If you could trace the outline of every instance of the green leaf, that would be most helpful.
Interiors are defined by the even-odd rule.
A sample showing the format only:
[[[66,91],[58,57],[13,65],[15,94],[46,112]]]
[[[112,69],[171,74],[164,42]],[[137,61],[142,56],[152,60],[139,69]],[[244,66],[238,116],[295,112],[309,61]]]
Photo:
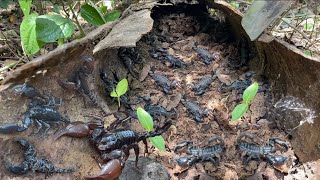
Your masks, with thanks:
[[[9,4],[13,3],[13,0],[1,0],[0,3],[0,7],[4,9],[7,9]]]
[[[312,56],[312,51],[310,50],[304,50],[304,54],[308,56]]]
[[[111,97],[118,97],[118,94],[114,91],[113,90],[110,94]]]
[[[81,6],[80,13],[83,18],[88,22],[93,25],[98,26],[105,24],[104,18],[102,16],[98,10],[94,7],[88,4],[85,4]]]
[[[236,9],[240,8],[239,7],[239,3],[237,2],[230,2],[229,4]]]
[[[121,96],[127,92],[128,88],[128,83],[127,79],[122,79],[117,85],[116,87],[116,91],[119,97],[120,96]]]
[[[32,0],[19,0],[19,3],[25,17],[27,17],[30,13],[30,11]]]
[[[50,14],[52,15],[43,15],[39,16],[36,20],[36,25],[37,39],[47,43],[50,42],[55,42],[59,39],[61,38],[66,39],[72,35],[75,30],[75,28],[73,22],[69,19],[65,18],[60,15],[54,14]]]
[[[165,142],[164,138],[160,135],[161,136],[150,137],[149,140],[153,145],[155,147],[161,151],[165,151]]]
[[[238,104],[232,112],[232,121],[235,121],[239,119],[244,115],[248,108],[248,104],[239,104],[239,106]]]
[[[21,41],[22,47],[25,53],[28,55],[34,54],[40,50],[40,49],[44,44],[44,43],[37,40],[36,31],[36,20],[38,16],[38,15],[33,13],[28,16],[24,18],[20,26],[20,31]]]
[[[151,131],[153,128],[153,119],[149,113],[142,108],[140,107],[138,107],[137,112],[138,119],[144,129],[145,128],[147,132]]]
[[[314,22],[315,23],[313,18],[309,18],[305,20],[304,23],[304,30],[307,31],[312,31],[314,26]]]
[[[105,15],[104,18],[106,22],[113,21],[117,20],[120,16],[121,15],[121,11],[117,10],[114,10],[110,12]]]
[[[248,87],[247,87],[243,93],[243,100],[245,103],[249,103],[256,95],[258,91],[259,86],[257,82],[255,82],[252,84]]]
[[[63,7],[59,5],[53,5],[52,11],[58,14],[60,14],[60,11],[64,10],[63,9]]]
[[[102,6],[98,8],[101,13],[104,14],[107,12],[107,6],[103,6],[105,5]]]

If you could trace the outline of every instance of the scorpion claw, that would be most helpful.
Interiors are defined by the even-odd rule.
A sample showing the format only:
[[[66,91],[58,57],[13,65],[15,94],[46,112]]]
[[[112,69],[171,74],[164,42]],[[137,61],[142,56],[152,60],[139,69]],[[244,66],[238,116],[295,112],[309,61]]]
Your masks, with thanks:
[[[275,166],[279,166],[285,164],[285,163],[287,159],[287,157],[280,155],[267,155],[266,158],[268,162]]]
[[[177,164],[182,167],[189,167],[190,166],[192,161],[190,157],[189,156],[187,157],[183,157],[176,159]]]
[[[103,166],[100,172],[96,175],[92,176],[88,176],[83,179],[87,180],[100,179],[105,179],[112,180],[117,178],[121,175],[123,167],[124,167],[123,163],[121,163],[121,161],[117,159],[113,159]]]
[[[65,136],[78,137],[85,137],[89,135],[90,133],[90,129],[87,124],[84,123],[79,121],[77,121],[70,124],[64,129],[60,131],[54,135],[54,139],[56,140],[62,136],[67,135]]]
[[[282,146],[286,149],[286,152],[289,148],[289,146],[286,141],[283,140],[279,138],[271,138],[269,139],[269,143],[273,148],[275,144],[276,143]]]

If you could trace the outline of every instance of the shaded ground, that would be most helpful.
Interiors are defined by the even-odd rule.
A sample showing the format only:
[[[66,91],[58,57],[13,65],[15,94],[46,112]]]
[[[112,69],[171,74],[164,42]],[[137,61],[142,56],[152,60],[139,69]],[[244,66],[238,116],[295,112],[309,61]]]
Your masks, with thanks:
[[[130,90],[128,94],[132,99],[137,96],[150,96],[152,104],[157,104],[169,109],[175,108],[178,117],[173,118],[174,125],[164,136],[167,142],[167,152],[163,153],[158,151],[153,148],[149,148],[149,157],[160,161],[167,169],[172,179],[207,179],[211,176],[217,179],[230,179],[245,178],[251,175],[264,174],[265,177],[272,179],[280,179],[285,175],[264,162],[257,163],[253,161],[247,166],[242,165],[241,154],[236,148],[235,143],[236,139],[241,132],[249,132],[258,136],[262,145],[271,137],[277,137],[288,140],[285,134],[274,126],[272,119],[268,118],[267,112],[273,105],[271,94],[264,78],[251,72],[249,67],[255,66],[254,50],[249,51],[251,60],[240,67],[234,68],[241,63],[241,57],[238,50],[239,42],[234,42],[228,30],[228,25],[217,20],[207,18],[200,8],[194,7],[187,8],[179,7],[179,9],[168,9],[159,17],[156,11],[153,15],[155,22],[153,31],[137,44],[137,49],[144,60],[144,64],[135,64],[133,71],[138,73],[147,66],[153,66],[154,72],[165,75],[176,85],[171,96],[164,94],[161,87],[157,86],[152,78],[148,75],[142,82],[128,75]],[[71,174],[50,176],[49,179],[78,179],[89,174],[95,174],[99,169],[97,163],[91,156],[98,155],[89,144],[87,138],[77,139],[63,137],[57,141],[53,141],[51,136],[40,137],[36,135],[31,135],[32,129],[22,134],[16,134],[20,137],[27,135],[30,142],[34,143],[39,155],[47,158],[60,167],[77,167],[77,171]],[[92,119],[83,115],[93,114],[102,117],[107,124],[117,119],[113,116],[105,116],[100,109],[85,105],[81,95],[72,91],[64,90],[57,84],[56,80],[64,77],[60,77],[58,71],[52,70],[51,75],[48,79],[31,83],[38,89],[42,89],[42,93],[49,92],[58,97],[62,97],[64,104],[58,109],[72,120],[87,121]],[[220,160],[220,164],[217,168],[211,163],[199,163],[187,169],[181,169],[176,164],[175,159],[183,155],[175,154],[172,150],[178,142],[187,140],[193,141],[195,145],[200,147],[206,145],[206,140],[215,134],[225,139],[226,149]],[[225,88],[237,80],[258,81],[261,87],[259,93],[251,104],[250,111],[242,121],[236,124],[230,124],[230,113],[236,105],[241,101],[242,91],[231,88]],[[12,122],[16,119],[22,119],[28,102],[20,97],[15,97],[12,92],[1,93],[1,101],[5,106],[0,107],[0,114],[6,114],[6,116],[0,116],[2,123]],[[179,103],[176,107],[170,103],[180,95],[187,99],[197,101],[202,107],[209,109],[209,115],[205,118],[203,123],[196,123],[183,105]],[[172,68],[170,63],[151,58],[149,51],[160,47],[165,48],[171,54],[182,59],[188,66],[180,68]],[[18,163],[18,158],[14,158],[14,154],[21,154],[19,147],[10,140],[7,141],[8,136],[1,136],[0,146],[5,148],[0,155],[0,162],[9,161]],[[195,96],[191,89],[198,79],[213,74],[218,76],[202,96]],[[205,48],[217,57],[211,64],[205,65],[192,48],[194,46]],[[284,154],[289,157],[288,164],[280,169],[286,173],[295,159],[292,149]],[[1,164],[0,171],[0,179],[9,179],[14,176],[9,174]],[[130,124],[123,125],[138,131],[143,131],[136,119]],[[63,72],[73,68],[66,64],[56,68]],[[139,106],[144,106],[145,102],[129,107],[134,110]],[[31,173],[24,178],[34,179],[35,175]],[[36,174],[37,179],[43,179],[44,175]],[[162,116],[157,124],[165,120]],[[140,155],[144,156],[142,149]]]

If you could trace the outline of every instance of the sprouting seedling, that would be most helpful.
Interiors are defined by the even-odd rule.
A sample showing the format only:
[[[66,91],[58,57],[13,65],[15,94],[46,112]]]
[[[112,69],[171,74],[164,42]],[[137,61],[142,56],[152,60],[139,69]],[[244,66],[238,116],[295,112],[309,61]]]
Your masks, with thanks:
[[[149,132],[153,130],[154,128],[153,129],[154,124],[152,116],[146,111],[143,108],[139,107],[138,106],[137,113],[138,119],[144,129]],[[164,138],[160,135],[159,136],[151,137],[148,138],[152,145],[161,151],[165,151],[165,142]]]
[[[111,92],[110,95],[112,97],[117,97],[119,108],[120,106],[120,97],[126,93],[128,89],[128,82],[126,78],[124,79],[123,79],[116,85],[116,89]]]
[[[258,91],[259,86],[257,82],[255,82],[248,87],[247,87],[243,93],[242,99],[243,97],[243,103],[237,105],[233,111],[232,112],[232,121],[236,121],[238,120],[245,114],[249,107],[249,104],[256,95]]]

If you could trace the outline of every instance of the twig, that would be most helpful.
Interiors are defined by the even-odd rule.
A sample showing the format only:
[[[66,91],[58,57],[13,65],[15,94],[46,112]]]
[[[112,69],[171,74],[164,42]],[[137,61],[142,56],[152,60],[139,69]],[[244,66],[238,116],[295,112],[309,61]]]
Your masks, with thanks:
[[[311,43],[311,40],[302,32],[295,27],[293,26],[289,23],[281,19],[282,21],[290,27],[292,28],[304,37],[305,39]]]
[[[5,35],[1,29],[0,31],[1,33],[5,39],[5,41],[9,48],[12,54],[14,54],[17,58],[21,58],[13,51],[13,49],[9,43],[7,43],[8,41],[7,37]]]
[[[15,63],[12,63],[1,68],[0,67],[0,72],[2,72],[14,67],[15,67],[18,62],[13,62]]]
[[[85,35],[85,33],[82,27],[79,22],[77,17],[72,7],[72,5],[70,1],[71,0],[67,0],[67,3],[73,15],[73,17],[76,21],[76,23],[80,31],[82,37],[86,36]]]

